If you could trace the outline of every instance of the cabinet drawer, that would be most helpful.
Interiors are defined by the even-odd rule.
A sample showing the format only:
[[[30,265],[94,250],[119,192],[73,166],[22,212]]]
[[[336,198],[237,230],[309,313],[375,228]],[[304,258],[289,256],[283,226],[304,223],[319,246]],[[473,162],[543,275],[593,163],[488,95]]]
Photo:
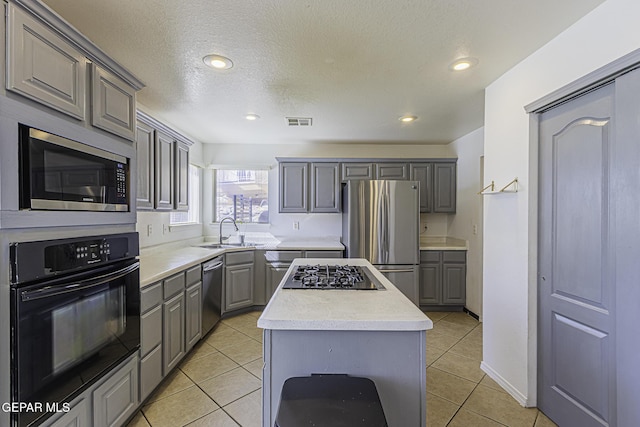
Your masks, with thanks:
[[[184,291],[185,287],[185,277],[184,273],[180,273],[173,276],[163,281],[164,295],[165,300],[179,293]]]
[[[200,281],[201,281],[202,277],[202,272],[201,274],[202,269],[201,265],[197,265],[197,266],[191,268],[186,271],[186,287],[188,287]]]
[[[140,309],[141,313],[144,313],[162,302],[162,287],[160,282],[141,289],[140,294],[141,292],[141,307]]]
[[[156,346],[162,343],[162,306],[158,304],[155,308],[141,316],[141,355],[144,356]]]
[[[466,251],[443,251],[443,262],[456,262],[465,263],[466,261]]]
[[[225,265],[230,265],[243,264],[252,263],[254,260],[254,255],[253,251],[245,251],[241,252],[233,252],[225,254]]]
[[[265,251],[265,258],[267,262],[290,262],[294,260],[292,259],[299,258],[303,258],[303,251]]]
[[[305,258],[342,258],[342,251],[319,250],[316,250],[312,251],[305,251]]]
[[[439,262],[440,260],[441,251],[420,251],[420,261],[421,263],[426,262]]]

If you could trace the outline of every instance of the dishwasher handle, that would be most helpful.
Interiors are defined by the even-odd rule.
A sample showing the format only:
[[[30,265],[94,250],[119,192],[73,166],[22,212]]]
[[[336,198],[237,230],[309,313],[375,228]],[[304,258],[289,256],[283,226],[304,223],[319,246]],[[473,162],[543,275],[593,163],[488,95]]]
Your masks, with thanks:
[[[216,258],[202,265],[203,273],[204,273],[215,270],[221,268],[224,264],[223,260],[220,258]]]

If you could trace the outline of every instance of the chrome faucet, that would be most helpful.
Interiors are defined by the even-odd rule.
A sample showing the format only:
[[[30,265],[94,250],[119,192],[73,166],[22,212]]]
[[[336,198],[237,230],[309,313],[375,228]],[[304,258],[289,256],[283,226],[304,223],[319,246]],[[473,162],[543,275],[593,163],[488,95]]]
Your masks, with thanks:
[[[221,245],[223,241],[222,232],[222,228],[223,222],[228,221],[226,220],[232,221],[235,228],[235,231],[239,231],[239,229],[235,221],[232,217],[226,217],[222,219],[219,224],[219,242]],[[229,238],[225,239],[226,240]]]

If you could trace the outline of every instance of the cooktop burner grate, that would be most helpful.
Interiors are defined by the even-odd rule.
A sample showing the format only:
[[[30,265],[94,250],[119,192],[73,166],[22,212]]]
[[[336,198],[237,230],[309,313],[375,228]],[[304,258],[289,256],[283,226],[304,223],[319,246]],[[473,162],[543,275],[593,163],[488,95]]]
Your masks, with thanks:
[[[370,273],[366,267],[343,265],[301,265],[296,267],[283,286],[286,289],[342,289],[365,290],[376,290],[384,288]]]

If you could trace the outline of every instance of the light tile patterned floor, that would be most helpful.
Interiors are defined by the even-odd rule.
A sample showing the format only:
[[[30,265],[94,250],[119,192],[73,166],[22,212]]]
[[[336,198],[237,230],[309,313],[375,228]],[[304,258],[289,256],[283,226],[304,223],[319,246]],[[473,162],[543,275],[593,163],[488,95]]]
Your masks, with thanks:
[[[180,426],[201,427],[259,427],[261,414],[261,372],[262,368],[261,331],[255,325],[260,312],[251,312],[223,320],[214,331],[202,340],[173,373],[166,378],[131,422],[128,427],[176,427]],[[496,383],[483,373],[479,367],[482,356],[482,324],[464,313],[428,312],[434,323],[434,329],[427,332],[427,427],[489,427],[493,426],[552,427],[556,425],[535,408],[523,408]]]

